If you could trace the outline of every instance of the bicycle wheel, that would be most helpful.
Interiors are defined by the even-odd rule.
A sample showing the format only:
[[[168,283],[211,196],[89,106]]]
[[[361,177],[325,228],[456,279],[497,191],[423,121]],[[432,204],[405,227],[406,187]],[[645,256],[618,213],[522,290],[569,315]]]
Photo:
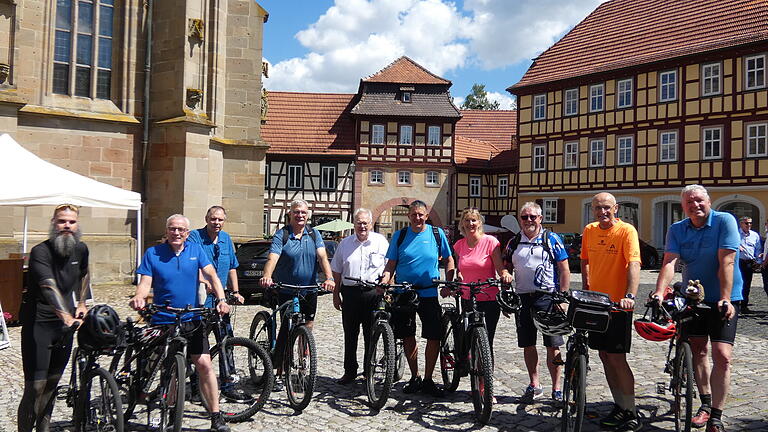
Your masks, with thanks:
[[[131,418],[136,407],[138,390],[137,389],[137,381],[139,372],[138,359],[130,360],[133,353],[133,348],[129,347],[120,353],[114,356],[110,364],[109,372],[114,378],[117,385],[123,408],[123,417],[126,422]],[[130,361],[130,364],[125,363]]]
[[[394,336],[391,327],[385,323],[377,323],[374,328],[370,340],[370,346],[367,358],[365,360],[366,382],[366,389],[369,402],[371,407],[376,410],[382,409],[387,400],[392,388],[395,371],[395,347]]]
[[[457,351],[458,346],[457,337],[453,323],[454,314],[450,313],[444,313],[441,320],[441,324],[442,334],[440,346],[440,359],[441,373],[445,390],[452,392],[456,390],[459,384],[460,379],[460,375],[458,371],[459,355]]]
[[[404,351],[403,343],[402,339],[398,339],[395,343],[395,367],[394,382],[400,381],[404,376],[406,361]]]
[[[272,341],[271,341],[269,328],[267,325],[271,317],[270,311],[262,310],[255,314],[250,327],[249,338],[253,340],[268,353],[271,353],[272,349]]]
[[[220,412],[227,422],[239,422],[247,420],[263,407],[271,392],[274,382],[274,374],[272,364],[267,353],[257,343],[250,339],[242,337],[231,337],[226,340],[223,349],[221,345],[215,345],[210,352],[214,368],[217,372],[217,381],[221,390],[219,400]],[[217,361],[223,361],[222,353],[235,368],[229,370],[229,376],[224,377],[220,375],[221,368],[215,365]],[[201,391],[202,401],[205,408],[210,411],[209,405]]]
[[[316,380],[317,370],[317,357],[315,341],[312,333],[305,325],[300,325],[291,330],[284,360],[285,384],[290,406],[297,411],[301,411],[307,407],[311,399]]]
[[[101,367],[88,370],[85,375],[82,385],[78,392],[74,411],[75,415],[74,422],[76,432],[95,431],[122,432],[124,428],[123,408],[117,384],[111,374]]]
[[[471,348],[469,353],[472,400],[477,421],[482,424],[487,424],[491,416],[492,411],[493,389],[493,368],[490,347],[486,330],[482,327],[475,327],[471,333]]]
[[[185,394],[186,386],[186,361],[185,357],[182,353],[178,352],[173,357],[167,359],[166,368],[159,395],[160,399],[160,431],[167,431],[178,432],[181,430],[184,411]]]
[[[672,408],[674,412],[676,432],[690,432],[691,428],[692,408],[694,392],[693,384],[694,380],[691,349],[688,342],[681,342],[677,344],[676,350],[672,382],[672,391],[674,399]]]
[[[563,392],[562,424],[561,432],[580,432],[582,425],[584,414],[586,395],[587,360],[585,354],[578,354],[575,358],[567,359]]]

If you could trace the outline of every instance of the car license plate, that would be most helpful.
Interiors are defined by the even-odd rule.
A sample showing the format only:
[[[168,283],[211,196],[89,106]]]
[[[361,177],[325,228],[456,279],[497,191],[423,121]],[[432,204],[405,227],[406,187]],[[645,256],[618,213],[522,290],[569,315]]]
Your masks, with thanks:
[[[263,274],[263,270],[245,270],[244,272],[244,276],[249,277],[261,277]]]

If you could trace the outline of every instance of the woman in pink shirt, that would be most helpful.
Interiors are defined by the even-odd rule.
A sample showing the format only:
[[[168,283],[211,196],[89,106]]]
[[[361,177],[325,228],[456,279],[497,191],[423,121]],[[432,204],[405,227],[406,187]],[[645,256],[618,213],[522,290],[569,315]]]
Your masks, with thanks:
[[[500,279],[506,283],[511,283],[512,275],[503,267],[500,242],[493,236],[484,234],[483,228],[484,218],[475,207],[463,210],[459,223],[459,230],[464,237],[456,242],[454,247],[458,262],[457,279],[464,282],[484,281],[489,278],[496,278],[498,273]],[[500,308],[496,300],[498,287],[486,287],[483,293],[477,294],[477,309],[485,313],[486,326],[492,354],[493,354],[493,341],[500,314]],[[464,306],[469,307],[469,292],[463,292],[462,297],[465,302]]]

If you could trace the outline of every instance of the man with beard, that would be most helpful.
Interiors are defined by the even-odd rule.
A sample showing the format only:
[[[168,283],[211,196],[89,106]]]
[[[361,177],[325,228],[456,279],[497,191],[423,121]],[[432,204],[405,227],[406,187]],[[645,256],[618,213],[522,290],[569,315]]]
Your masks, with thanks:
[[[62,204],[55,209],[50,228],[49,239],[35,246],[31,251],[29,261],[29,280],[24,299],[22,317],[22,337],[21,346],[24,376],[24,391],[18,410],[18,432],[41,431],[48,431],[57,385],[66,366],[72,349],[72,333],[65,336],[64,328],[76,323],[80,324],[86,311],[85,300],[89,288],[88,265],[89,252],[86,244],[79,241],[81,236],[78,224],[79,208],[70,204]],[[73,294],[77,299],[77,308],[74,303]]]

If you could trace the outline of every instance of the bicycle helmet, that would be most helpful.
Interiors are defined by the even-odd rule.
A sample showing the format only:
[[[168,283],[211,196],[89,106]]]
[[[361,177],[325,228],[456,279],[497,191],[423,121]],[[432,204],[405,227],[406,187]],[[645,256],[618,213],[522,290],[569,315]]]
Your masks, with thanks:
[[[511,290],[500,290],[497,294],[496,299],[502,311],[507,314],[511,314],[515,313],[519,310],[520,304],[520,298],[517,293],[510,289]]]
[[[558,303],[552,302],[548,308],[543,310],[535,310],[532,306],[531,313],[533,322],[535,327],[543,334],[549,336],[566,336],[572,333],[573,329],[566,314]]]
[[[78,335],[78,345],[84,348],[97,350],[112,347],[117,344],[122,328],[119,317],[115,310],[111,306],[104,304],[100,304],[95,306],[89,310],[79,328]]]
[[[662,342],[668,340],[674,336],[676,332],[676,326],[674,321],[665,312],[660,311],[658,306],[653,305],[648,307],[643,317],[634,321],[634,326],[637,333],[646,340]],[[648,317],[649,311],[651,312],[650,317]]]
[[[393,311],[404,313],[408,313],[415,312],[419,305],[420,300],[417,292],[413,290],[407,290],[403,292],[396,295],[393,303],[392,304]]]

